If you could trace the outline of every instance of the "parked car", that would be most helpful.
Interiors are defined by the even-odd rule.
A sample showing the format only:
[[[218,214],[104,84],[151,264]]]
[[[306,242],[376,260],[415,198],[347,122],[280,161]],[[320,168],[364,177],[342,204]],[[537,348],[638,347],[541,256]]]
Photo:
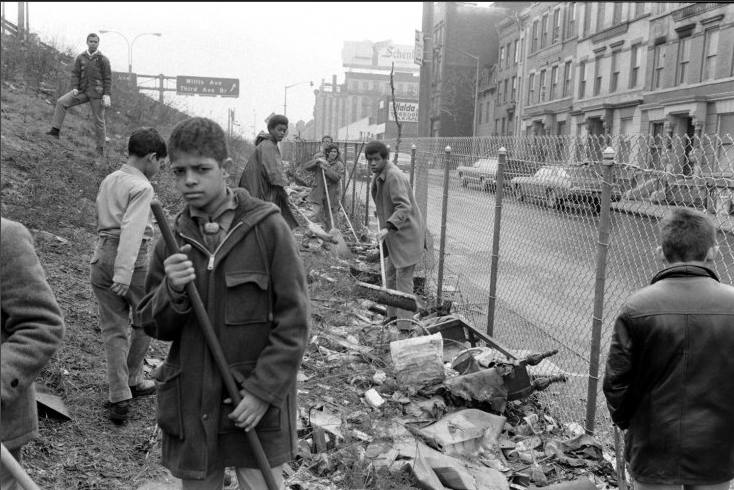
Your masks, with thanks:
[[[496,189],[496,182],[498,167],[498,162],[497,158],[491,157],[479,159],[470,166],[461,166],[457,167],[458,176],[461,182],[462,186],[467,187],[470,183],[479,185],[482,190],[488,191]]]
[[[528,198],[542,199],[549,208],[561,208],[566,202],[575,203],[586,203],[592,205],[596,212],[600,211],[602,184],[601,176],[593,167],[585,166],[564,167],[542,166],[533,176],[514,177],[511,181],[511,187],[518,201],[522,201]],[[612,200],[617,201],[622,197],[618,186],[615,182],[612,188]]]

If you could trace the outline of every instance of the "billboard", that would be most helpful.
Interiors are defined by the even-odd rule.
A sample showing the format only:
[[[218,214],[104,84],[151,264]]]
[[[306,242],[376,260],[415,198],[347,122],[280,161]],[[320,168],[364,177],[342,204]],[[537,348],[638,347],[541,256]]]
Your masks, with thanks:
[[[418,102],[404,101],[400,101],[396,100],[394,109],[392,102],[388,100],[388,121],[395,121],[394,113],[397,112],[397,116],[400,123],[405,123],[407,122],[418,123]]]
[[[371,68],[383,70],[390,70],[394,62],[394,67],[400,71],[418,72],[418,68],[415,64],[414,59],[415,48],[411,45],[402,45],[394,43],[390,40],[374,43],[367,41],[356,42],[354,41],[344,41],[342,52],[342,61],[344,67],[358,67]]]

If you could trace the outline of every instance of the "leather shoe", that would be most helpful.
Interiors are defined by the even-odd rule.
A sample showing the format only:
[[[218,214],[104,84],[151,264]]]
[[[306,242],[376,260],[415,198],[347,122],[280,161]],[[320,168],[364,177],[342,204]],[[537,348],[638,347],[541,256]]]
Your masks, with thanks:
[[[135,386],[130,386],[131,393],[133,398],[137,398],[154,394],[156,390],[155,387],[155,383],[151,380],[144,380]]]
[[[111,403],[109,407],[109,417],[114,423],[118,424],[122,424],[127,420],[129,411],[129,400],[125,400],[115,403]]]

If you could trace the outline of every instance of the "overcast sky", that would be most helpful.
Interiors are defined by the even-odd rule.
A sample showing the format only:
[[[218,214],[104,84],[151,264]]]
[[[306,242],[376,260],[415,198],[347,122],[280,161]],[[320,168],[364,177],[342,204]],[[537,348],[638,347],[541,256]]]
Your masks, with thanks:
[[[188,96],[172,96],[177,106],[198,115],[214,118],[226,128],[227,108],[233,108],[240,127],[236,131],[247,137],[252,137],[254,119],[258,133],[265,126],[263,119],[272,112],[283,113],[284,86],[313,80],[313,88],[306,83],[287,90],[287,115],[292,122],[312,119],[315,90],[323,79],[329,82],[335,73],[340,84],[344,79],[341,57],[343,41],[382,41],[390,38],[396,44],[413,45],[415,30],[421,28],[422,2],[360,3],[280,2],[226,3],[205,3],[63,2],[57,3],[29,2],[30,29],[44,41],[71,48],[76,54],[86,49],[85,39],[88,33],[103,30],[120,31],[130,42],[141,33],[160,32],[162,37],[142,36],[133,43],[133,71],[140,74],[173,76],[180,75],[236,78],[240,80],[240,98]],[[119,34],[101,34],[100,51],[110,58],[113,71],[127,71],[128,44]],[[6,16],[13,23],[17,22],[17,2],[5,2]]]

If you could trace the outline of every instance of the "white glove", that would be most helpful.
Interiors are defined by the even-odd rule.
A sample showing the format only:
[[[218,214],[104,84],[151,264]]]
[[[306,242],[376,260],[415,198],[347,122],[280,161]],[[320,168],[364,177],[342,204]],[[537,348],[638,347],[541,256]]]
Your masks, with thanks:
[[[73,96],[77,96],[79,92],[78,89],[74,88],[73,90],[72,88],[72,92]]]
[[[103,95],[102,99],[103,103],[103,105],[105,108],[109,108],[111,105],[111,100],[110,95]]]

